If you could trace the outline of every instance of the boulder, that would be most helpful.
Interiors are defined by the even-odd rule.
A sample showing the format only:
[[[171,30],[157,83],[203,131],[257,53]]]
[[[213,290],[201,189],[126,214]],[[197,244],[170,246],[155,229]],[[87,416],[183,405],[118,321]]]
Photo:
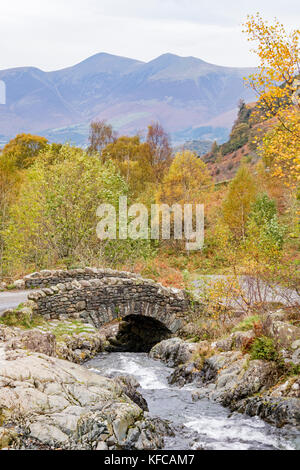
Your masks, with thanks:
[[[2,292],[6,290],[7,288],[7,284],[4,282],[0,282],[0,292]]]
[[[195,343],[189,343],[182,340],[178,338],[172,338],[163,341],[159,343],[153,347],[150,353],[150,357],[154,359],[163,361],[170,367],[175,367],[190,361],[193,356],[197,351],[199,346]]]
[[[13,285],[15,289],[20,290],[24,290],[25,288],[25,281],[22,279],[14,281]]]
[[[267,317],[263,325],[263,328],[267,335],[275,339],[277,343],[281,346],[285,348],[290,348],[293,342],[300,340],[300,328],[289,323],[277,320],[276,315],[275,317],[273,313],[267,316]]]

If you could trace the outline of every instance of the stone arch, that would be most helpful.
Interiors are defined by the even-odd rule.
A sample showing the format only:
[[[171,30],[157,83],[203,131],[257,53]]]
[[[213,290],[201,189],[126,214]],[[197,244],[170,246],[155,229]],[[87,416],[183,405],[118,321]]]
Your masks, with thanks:
[[[119,329],[115,338],[110,339],[110,344],[106,347],[106,351],[111,352],[120,352],[124,351],[129,352],[150,352],[153,347],[158,343],[171,337],[172,335],[171,331],[161,322],[152,317],[148,317],[141,315],[129,315],[123,318],[123,321],[119,323]]]
[[[29,295],[29,300],[32,300],[35,312],[42,315],[47,319],[63,319],[76,318],[92,324],[98,328],[117,319],[121,320],[131,316],[155,320],[171,333],[176,333],[183,325],[189,303],[188,297],[185,291],[171,288],[167,288],[150,280],[135,277],[127,278],[106,277],[101,279],[84,280],[61,284],[40,290]]]

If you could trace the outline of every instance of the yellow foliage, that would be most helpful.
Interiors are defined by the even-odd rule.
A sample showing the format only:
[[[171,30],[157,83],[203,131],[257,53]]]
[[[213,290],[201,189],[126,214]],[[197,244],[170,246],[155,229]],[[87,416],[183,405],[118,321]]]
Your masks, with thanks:
[[[245,238],[246,226],[249,214],[251,210],[251,206],[254,201],[257,191],[254,178],[247,166],[241,166],[229,187],[228,192],[223,203],[223,217],[225,222],[228,226],[233,234],[237,238]]]
[[[12,160],[16,167],[22,169],[30,167],[34,163],[35,159],[38,155],[41,150],[45,149],[48,142],[46,138],[29,134],[19,134],[6,145],[3,150],[3,156],[5,156]]]
[[[288,186],[293,186],[300,183],[300,113],[296,111],[292,111],[286,114],[286,120],[289,130],[280,124],[276,126],[266,135],[260,148],[260,152],[264,159],[266,165],[272,169],[272,174],[276,177],[283,179]]]
[[[177,153],[170,167],[168,172],[164,178],[161,188],[158,193],[157,198],[160,202],[167,203],[171,205],[175,203],[180,204],[205,202],[204,197],[212,188],[213,184],[212,179],[204,162],[193,153],[190,151],[184,151],[180,153]]]
[[[300,102],[299,98],[300,82],[297,78],[300,73],[299,47],[300,33],[299,29],[287,32],[282,24],[277,20],[271,25],[258,14],[249,16],[244,26],[244,31],[248,37],[248,41],[256,43],[256,48],[254,52],[258,55],[260,62],[258,72],[250,76],[247,80],[248,84],[258,95],[257,109],[261,119],[276,118],[274,127],[265,137],[260,150],[267,165],[271,167],[274,176],[284,180],[288,186],[299,184],[300,176]]]
[[[299,56],[299,47],[300,29],[293,30],[289,33],[279,21],[275,20],[274,24],[269,24],[266,20],[265,22],[258,12],[256,15],[249,15],[244,26],[244,31],[248,37],[248,41],[256,43],[258,47],[253,51],[257,54],[260,61],[258,72],[252,75],[246,80],[248,84],[257,94],[259,98],[258,105],[258,109],[263,110],[265,117],[268,119],[281,113],[292,104],[292,96],[294,92],[294,79],[300,73]]]

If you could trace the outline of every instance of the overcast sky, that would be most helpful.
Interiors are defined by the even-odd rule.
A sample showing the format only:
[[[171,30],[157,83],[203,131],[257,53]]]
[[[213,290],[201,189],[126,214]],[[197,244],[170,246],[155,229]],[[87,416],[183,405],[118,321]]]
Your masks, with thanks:
[[[53,70],[72,65],[98,52],[104,52],[148,61],[164,53],[169,52],[183,56],[195,56],[215,64],[237,66],[249,66],[256,65],[256,58],[249,51],[249,46],[241,32],[241,25],[247,14],[259,11],[269,20],[276,16],[289,28],[299,27],[300,13],[299,0],[70,0],[0,0],[0,69],[18,66],[30,65],[46,70]]]

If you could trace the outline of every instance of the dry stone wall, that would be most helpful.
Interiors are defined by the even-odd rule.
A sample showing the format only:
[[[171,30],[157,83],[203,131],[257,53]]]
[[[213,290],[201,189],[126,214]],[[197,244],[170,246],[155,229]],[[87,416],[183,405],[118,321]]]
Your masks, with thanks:
[[[136,277],[104,277],[100,279],[95,279],[75,281],[59,284],[30,294],[28,299],[33,301],[34,311],[48,319],[59,319],[63,320],[71,318],[83,320],[92,324],[97,328],[116,319],[120,319],[132,315],[150,317],[160,322],[171,332],[175,333],[183,326],[184,318],[189,307],[189,300],[186,291],[164,287],[152,281]]]

